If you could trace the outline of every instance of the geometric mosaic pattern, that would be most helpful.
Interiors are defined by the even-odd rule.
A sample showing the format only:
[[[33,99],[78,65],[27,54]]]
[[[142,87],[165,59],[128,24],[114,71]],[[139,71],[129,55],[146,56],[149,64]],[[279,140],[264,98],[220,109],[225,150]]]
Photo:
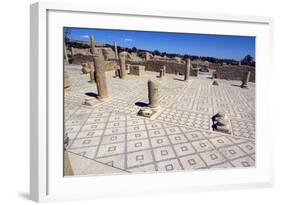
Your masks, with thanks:
[[[139,108],[137,102],[147,102],[147,79],[156,78],[158,73],[146,72],[146,75],[141,77],[128,75],[128,79],[124,80],[113,78],[113,73],[107,73],[107,83],[111,100],[96,106],[92,107],[82,105],[83,99],[93,96],[97,93],[95,83],[88,83],[89,76],[80,74],[80,66],[69,65],[65,68],[70,76],[71,88],[65,95],[65,129],[70,139],[69,145],[67,149],[70,154],[70,159],[75,175],[114,173],[129,173],[163,171],[174,171],[219,168],[250,167],[255,166],[255,87],[253,83],[249,83],[249,89],[242,89],[236,85],[241,85],[238,81],[217,80],[220,86],[213,86],[212,81],[204,76],[200,76],[187,83],[179,80],[182,76],[167,74],[165,79],[160,80],[160,102],[162,109],[160,114],[154,120],[137,116]],[[227,111],[232,127],[232,134],[225,134],[212,131],[210,118],[219,111]],[[95,163],[83,167],[84,160],[75,160],[75,156]]]

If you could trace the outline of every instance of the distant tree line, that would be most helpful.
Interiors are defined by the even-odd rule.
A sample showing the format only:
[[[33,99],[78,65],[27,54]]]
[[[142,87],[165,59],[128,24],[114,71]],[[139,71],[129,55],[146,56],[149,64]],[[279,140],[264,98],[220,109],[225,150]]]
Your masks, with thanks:
[[[140,49],[138,49],[135,47],[130,48],[126,48],[118,46],[118,51],[125,51],[130,53],[134,52],[140,54],[146,52],[150,52],[151,54],[164,57],[165,56],[170,57],[168,58],[180,57],[184,59],[190,58],[192,60],[198,60],[207,61],[211,63],[220,64],[222,64],[221,65],[225,63],[231,65],[239,65],[239,63],[242,65],[255,66],[255,62],[253,57],[251,55],[247,55],[240,61],[232,59],[228,59],[211,57],[202,56],[190,55],[185,54],[185,55],[180,54],[176,53],[171,53],[161,52],[157,50],[152,51]],[[107,46],[112,47],[114,50],[114,46],[107,44]]]
[[[67,42],[66,42],[68,47],[78,48],[82,49],[86,49],[90,48],[90,45],[85,43],[82,43],[73,41],[69,41]]]

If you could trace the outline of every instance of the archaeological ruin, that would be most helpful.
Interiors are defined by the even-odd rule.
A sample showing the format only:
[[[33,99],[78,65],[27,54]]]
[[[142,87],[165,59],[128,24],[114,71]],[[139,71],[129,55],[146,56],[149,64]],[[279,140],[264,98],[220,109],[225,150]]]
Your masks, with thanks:
[[[180,55],[157,51],[144,50],[137,48],[125,47],[116,39],[106,43],[99,43],[97,35],[88,35],[87,41],[77,41],[71,40],[65,41],[63,46],[64,70],[64,104],[65,133],[68,139],[64,154],[65,169],[63,173],[67,176],[76,175],[117,174],[208,169],[220,169],[240,167],[255,167],[255,64],[247,65],[225,60],[218,61],[207,57],[187,55]],[[127,39],[128,43],[132,43],[134,39]]]

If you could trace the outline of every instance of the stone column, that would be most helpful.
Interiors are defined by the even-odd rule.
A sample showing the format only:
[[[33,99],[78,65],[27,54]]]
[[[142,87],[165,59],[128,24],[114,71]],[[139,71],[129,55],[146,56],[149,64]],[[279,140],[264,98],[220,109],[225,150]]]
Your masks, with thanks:
[[[96,52],[93,54],[94,60],[95,73],[95,77],[98,93],[98,98],[102,100],[103,99],[108,98],[108,92],[107,88],[106,75],[104,69],[104,58],[102,54],[98,52]]]
[[[195,76],[198,77],[199,75],[199,70],[198,66],[195,70]]]
[[[74,51],[72,46],[71,49],[71,58],[73,62],[74,56]]]
[[[121,67],[117,66],[115,68],[115,76],[113,77],[117,77],[121,78],[120,72],[120,68]]]
[[[188,60],[187,58],[185,66],[184,81],[188,81],[188,80],[190,73],[191,62],[189,58]]]
[[[163,72],[163,76],[167,75],[166,74],[166,65],[163,65],[162,68]]]
[[[251,72],[249,71],[247,72],[246,72],[243,80],[241,86],[241,88],[248,88],[248,84],[250,77]]]
[[[150,60],[150,57],[148,52],[146,52],[145,57],[146,60]]]
[[[126,61],[125,63],[126,59],[126,52],[121,52],[119,55],[120,64],[121,78],[121,79],[125,79],[127,75],[126,66]]]
[[[115,52],[115,56],[117,60],[118,58],[118,51],[116,42],[114,42]]]
[[[164,76],[164,70],[162,69],[160,69],[159,76],[159,77],[161,80]]]
[[[95,71],[94,70],[90,70],[89,74],[90,76],[90,82],[92,83],[96,81],[95,78]]]
[[[104,55],[104,60],[107,61],[108,59],[108,51],[106,49],[102,49],[103,57]]]
[[[93,55],[95,52],[95,46],[94,37],[92,34],[90,37],[90,47],[91,47],[90,51]]]
[[[159,83],[156,81],[148,80],[148,94],[149,104],[148,106],[152,108],[160,108],[159,101]]]

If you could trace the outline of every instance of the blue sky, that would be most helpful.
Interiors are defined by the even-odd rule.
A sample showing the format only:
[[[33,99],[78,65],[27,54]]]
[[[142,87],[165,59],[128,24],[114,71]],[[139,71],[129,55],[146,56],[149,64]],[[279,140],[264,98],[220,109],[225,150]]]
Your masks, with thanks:
[[[70,39],[76,40],[89,41],[89,36],[94,34],[95,41],[99,43],[105,43],[112,44],[116,42],[118,46],[131,48],[135,47],[139,49],[152,50],[150,51],[158,50],[161,52],[185,54],[192,55],[205,56],[230,59],[241,60],[245,55],[249,54],[255,58],[255,37],[233,36],[210,35],[196,34],[186,34],[172,33],[154,32],[132,31],[111,30],[95,29],[71,28]]]

